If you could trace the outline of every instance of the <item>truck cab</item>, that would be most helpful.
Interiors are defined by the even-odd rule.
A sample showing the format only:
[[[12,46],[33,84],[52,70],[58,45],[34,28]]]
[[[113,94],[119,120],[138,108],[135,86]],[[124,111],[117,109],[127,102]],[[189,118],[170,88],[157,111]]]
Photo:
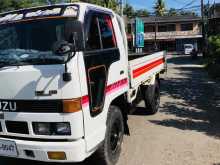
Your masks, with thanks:
[[[152,86],[145,91],[146,104],[157,111],[159,95],[148,96],[149,91],[154,94],[159,86],[159,74],[164,69],[165,58],[163,52],[149,56],[142,56],[135,60],[129,61],[128,57],[125,28],[122,19],[110,9],[84,3],[74,3],[72,4],[62,4],[25,9],[0,14],[0,155],[4,156],[50,162],[81,162],[95,152],[99,152],[108,164],[115,164],[119,158],[128,112],[128,105],[132,104],[142,86]],[[151,101],[154,97],[155,102]]]

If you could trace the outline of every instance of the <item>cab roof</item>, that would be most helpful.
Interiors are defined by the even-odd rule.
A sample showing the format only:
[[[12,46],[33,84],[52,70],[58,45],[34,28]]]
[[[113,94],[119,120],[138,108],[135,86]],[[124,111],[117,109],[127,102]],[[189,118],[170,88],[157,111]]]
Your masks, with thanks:
[[[79,11],[84,11],[88,8],[91,8],[95,10],[104,11],[108,12],[113,13],[113,11],[109,9],[99,6],[87,3],[64,3],[60,4],[48,5],[42,6],[29,8],[11,11],[3,13],[0,14],[0,24],[5,23],[12,22],[20,20],[39,18],[45,17],[64,16],[78,17],[79,15]],[[69,9],[72,9],[71,13],[69,10]],[[69,12],[65,12],[68,10]]]
[[[114,12],[110,9],[106,8],[96,5],[88,3],[79,2],[77,3],[62,3],[58,4],[48,5],[33,7],[22,9],[10,11],[8,12],[0,13],[0,17],[4,16],[2,15],[12,14],[19,13],[23,13],[27,12],[40,10],[45,9],[43,10],[47,9],[50,9],[58,7],[63,8],[65,8],[71,6],[76,6],[86,8],[86,7],[95,8],[103,10],[110,12]]]

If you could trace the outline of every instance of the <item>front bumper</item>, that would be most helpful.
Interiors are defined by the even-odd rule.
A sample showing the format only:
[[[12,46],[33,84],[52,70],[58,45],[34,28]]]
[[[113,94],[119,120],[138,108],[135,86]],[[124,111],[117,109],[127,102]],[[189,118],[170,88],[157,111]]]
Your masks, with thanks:
[[[80,162],[84,160],[84,159],[88,157],[88,155],[86,152],[86,146],[84,138],[76,141],[64,142],[47,142],[29,141],[19,140],[15,140],[4,138],[0,138],[0,140],[7,140],[14,141],[16,144],[18,152],[18,157],[15,158],[18,158],[32,160],[47,162]],[[66,160],[50,160],[48,157],[47,151],[48,152],[65,152],[66,156]],[[28,156],[25,151],[27,151],[25,150],[31,151],[34,153],[34,157]]]

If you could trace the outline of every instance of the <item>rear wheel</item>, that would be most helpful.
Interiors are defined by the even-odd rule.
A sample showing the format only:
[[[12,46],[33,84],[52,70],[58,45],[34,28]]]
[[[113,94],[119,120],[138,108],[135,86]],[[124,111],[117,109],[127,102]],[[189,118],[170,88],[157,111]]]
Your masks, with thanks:
[[[103,165],[115,165],[117,162],[119,158],[121,151],[121,145],[123,140],[124,130],[124,126],[123,117],[121,111],[118,107],[114,106],[110,106],[108,115],[107,124],[107,128],[106,132],[105,139],[102,145],[98,150],[97,152],[99,157],[100,157],[103,162]]]
[[[152,85],[147,86],[149,87],[145,87],[143,95],[146,107],[146,109],[149,113],[150,114],[156,114],[158,111],[160,103],[160,92],[159,81],[157,80],[154,81],[156,82]]]

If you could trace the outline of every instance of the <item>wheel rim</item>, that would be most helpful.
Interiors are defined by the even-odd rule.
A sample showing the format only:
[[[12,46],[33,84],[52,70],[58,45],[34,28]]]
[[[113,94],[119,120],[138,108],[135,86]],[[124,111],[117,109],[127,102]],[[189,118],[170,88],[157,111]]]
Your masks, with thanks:
[[[112,153],[115,153],[118,149],[120,147],[121,137],[121,132],[122,132],[121,128],[121,124],[119,120],[116,120],[113,125],[111,129],[110,144]]]

